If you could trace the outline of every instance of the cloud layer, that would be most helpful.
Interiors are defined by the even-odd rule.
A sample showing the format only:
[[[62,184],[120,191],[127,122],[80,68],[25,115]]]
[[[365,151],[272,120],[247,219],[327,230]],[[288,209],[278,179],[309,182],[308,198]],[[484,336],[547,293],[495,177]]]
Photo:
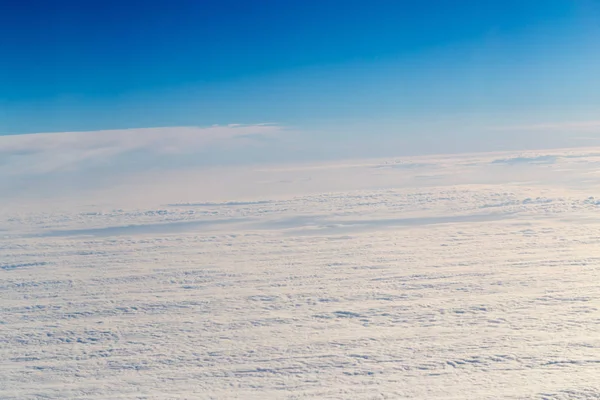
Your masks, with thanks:
[[[194,172],[178,184],[200,190],[184,199],[153,176],[152,183],[169,204],[110,206],[77,202],[61,210],[50,208],[46,197],[37,209],[1,213],[5,203],[0,200],[0,360],[0,398],[92,399],[129,398],[269,398],[365,399],[377,394],[382,398],[442,399],[600,399],[598,333],[600,289],[600,231],[597,168],[600,163],[600,149],[566,150],[547,152],[519,152],[304,165],[298,166],[227,169],[228,175],[219,175],[217,167]],[[255,190],[256,196],[233,195],[226,201],[214,201],[215,192],[228,188]],[[119,195],[120,201],[135,188],[129,185]],[[140,193],[146,199],[153,195],[145,190]]]

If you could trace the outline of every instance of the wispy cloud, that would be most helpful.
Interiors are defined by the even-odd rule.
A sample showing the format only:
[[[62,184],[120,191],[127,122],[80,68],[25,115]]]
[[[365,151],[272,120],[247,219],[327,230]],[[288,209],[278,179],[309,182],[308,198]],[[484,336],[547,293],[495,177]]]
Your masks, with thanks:
[[[496,131],[561,131],[584,132],[600,132],[600,120],[595,121],[577,121],[553,123],[544,123],[524,125],[517,125],[497,126],[491,127],[487,130]]]
[[[189,154],[214,148],[256,144],[266,137],[271,137],[280,133],[284,128],[274,124],[260,124],[250,125],[233,124],[225,126],[193,127],[170,127],[80,132],[45,133],[8,136],[0,136],[0,174],[11,175],[26,173],[44,173],[74,169],[88,165],[108,164],[113,158],[129,154],[146,157],[154,157]]]

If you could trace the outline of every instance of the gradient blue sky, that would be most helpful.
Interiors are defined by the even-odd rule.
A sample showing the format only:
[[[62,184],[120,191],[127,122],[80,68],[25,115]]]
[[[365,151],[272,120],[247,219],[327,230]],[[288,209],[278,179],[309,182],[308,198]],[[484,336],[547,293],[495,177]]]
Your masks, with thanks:
[[[535,131],[522,143],[526,147],[541,140],[540,123],[560,131],[567,145],[571,128],[582,122],[600,120],[600,1],[538,0],[440,1],[268,0],[72,1],[0,0],[0,135],[42,132],[81,131],[172,126],[208,126],[217,124],[273,122],[302,133],[311,146],[355,143],[360,149],[379,141],[383,148],[397,139],[428,139],[415,146],[415,151],[427,151],[428,143],[444,141],[459,150],[476,150],[460,143],[501,143],[503,137]]]

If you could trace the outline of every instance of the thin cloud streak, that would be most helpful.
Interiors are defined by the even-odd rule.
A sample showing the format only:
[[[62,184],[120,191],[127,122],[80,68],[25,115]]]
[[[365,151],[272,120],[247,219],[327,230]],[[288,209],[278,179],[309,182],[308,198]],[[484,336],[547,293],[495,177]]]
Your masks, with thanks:
[[[44,173],[73,168],[85,163],[105,163],[113,157],[128,153],[139,152],[149,156],[187,154],[216,147],[232,147],[242,145],[258,144],[260,138],[277,136],[284,129],[280,126],[271,124],[262,124],[250,125],[233,124],[224,126],[215,125],[208,127],[169,127],[77,132],[43,133],[7,136],[0,137],[0,157],[3,161],[0,165],[0,173],[11,175],[23,173]]]
[[[593,132],[597,131],[600,132],[600,120],[598,121],[580,121],[556,123],[545,123],[525,125],[515,125],[490,127],[488,130],[493,131],[562,131],[569,130],[575,132]]]

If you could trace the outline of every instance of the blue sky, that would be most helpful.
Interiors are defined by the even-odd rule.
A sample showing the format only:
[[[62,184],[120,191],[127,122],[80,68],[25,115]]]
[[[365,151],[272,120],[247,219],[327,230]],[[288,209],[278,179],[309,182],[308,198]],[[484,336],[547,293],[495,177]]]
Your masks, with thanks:
[[[178,1],[17,1],[0,0],[0,135],[46,132],[87,131],[135,128],[273,123],[294,131],[293,145],[301,152],[326,155],[340,150],[342,156],[376,155],[388,151],[391,145],[414,152],[465,151],[548,144],[579,145],[580,133],[573,130],[577,123],[600,120],[600,51],[600,4],[596,1],[539,0],[523,1],[356,1],[350,0]],[[596,131],[585,126],[583,140],[595,139]],[[549,132],[539,130],[540,125],[552,126]]]

